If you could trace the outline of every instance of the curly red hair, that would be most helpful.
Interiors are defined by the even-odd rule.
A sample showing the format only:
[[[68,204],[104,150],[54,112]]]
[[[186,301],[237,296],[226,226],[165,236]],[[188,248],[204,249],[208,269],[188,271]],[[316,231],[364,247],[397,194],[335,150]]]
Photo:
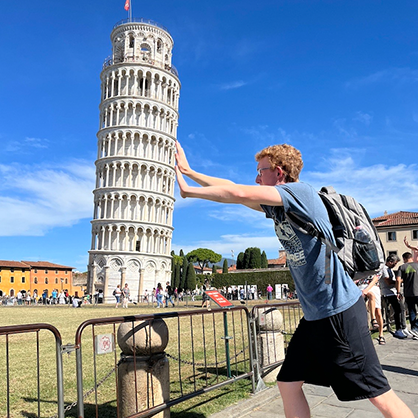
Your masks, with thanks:
[[[256,154],[255,158],[257,162],[267,156],[272,169],[273,169],[279,166],[285,173],[285,182],[297,182],[301,171],[303,167],[303,162],[301,152],[292,146],[287,144],[280,144],[267,147]]]

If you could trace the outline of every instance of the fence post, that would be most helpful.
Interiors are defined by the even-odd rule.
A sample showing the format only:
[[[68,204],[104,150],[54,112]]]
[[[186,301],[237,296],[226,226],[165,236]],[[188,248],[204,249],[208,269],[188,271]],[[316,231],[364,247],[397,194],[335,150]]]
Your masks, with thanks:
[[[143,410],[168,402],[170,397],[170,385],[169,362],[164,351],[168,343],[168,327],[162,319],[158,318],[141,322],[125,322],[120,325],[117,332],[117,340],[122,353],[118,368],[118,395],[121,418],[125,418]],[[170,418],[170,410],[168,408],[153,416],[160,418]]]
[[[228,334],[228,322],[227,313],[225,310],[223,313],[224,329],[225,349],[226,356],[227,374],[228,378],[232,377],[231,376],[230,356],[229,343],[229,339],[231,339],[231,338]]]

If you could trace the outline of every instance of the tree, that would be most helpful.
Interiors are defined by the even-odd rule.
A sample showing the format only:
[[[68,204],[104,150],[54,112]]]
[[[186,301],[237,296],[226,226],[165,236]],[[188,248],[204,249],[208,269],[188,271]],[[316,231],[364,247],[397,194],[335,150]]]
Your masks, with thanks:
[[[237,261],[236,266],[237,270],[240,269],[244,269],[244,253],[242,252],[240,252],[237,257]]]
[[[217,272],[217,267],[214,263],[212,266],[212,274],[218,273]]]
[[[193,291],[196,287],[196,275],[193,263],[189,263],[187,267],[186,278],[184,288]]]
[[[179,255],[180,257],[184,257],[184,253],[182,249],[180,249]]]
[[[177,264],[175,267],[174,280],[172,283],[172,285],[173,289],[178,288],[180,287],[181,275],[181,268],[180,264]]]
[[[268,268],[268,261],[265,251],[263,251],[261,255],[261,268],[265,269]]]
[[[224,259],[222,271],[223,274],[227,274],[228,272],[228,263],[227,259]]]
[[[186,257],[183,257],[183,262],[181,272],[179,288],[184,289],[185,289],[186,274],[187,274],[188,261]]]
[[[249,250],[249,255],[248,266],[247,268],[251,269],[260,268],[261,266],[261,252],[259,248],[255,247],[250,247]]]
[[[174,251],[171,251],[172,261],[171,283],[171,286],[174,288],[179,286],[180,282],[181,266],[183,262],[183,258],[179,256],[176,255]]]
[[[250,248],[247,248],[244,253],[243,264],[243,269],[248,269],[249,267],[250,254],[251,250]]]
[[[219,262],[222,258],[222,256],[209,249],[202,248],[198,248],[188,253],[186,257],[189,262],[197,263],[198,264],[202,274],[203,274],[203,269],[210,263],[215,263]]]

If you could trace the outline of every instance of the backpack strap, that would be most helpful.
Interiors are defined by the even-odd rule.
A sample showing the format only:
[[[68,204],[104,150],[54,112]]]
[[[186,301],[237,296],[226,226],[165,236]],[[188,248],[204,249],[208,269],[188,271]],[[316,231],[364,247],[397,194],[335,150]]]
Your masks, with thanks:
[[[318,239],[324,244],[326,248],[325,267],[325,283],[330,285],[331,281],[331,270],[330,265],[331,255],[331,251],[337,253],[341,250],[337,246],[327,239],[322,232],[317,229],[311,222],[305,222],[299,217],[295,214],[290,212],[286,212],[285,215],[286,219],[299,231],[307,235],[310,235]],[[333,189],[332,187],[329,188]]]

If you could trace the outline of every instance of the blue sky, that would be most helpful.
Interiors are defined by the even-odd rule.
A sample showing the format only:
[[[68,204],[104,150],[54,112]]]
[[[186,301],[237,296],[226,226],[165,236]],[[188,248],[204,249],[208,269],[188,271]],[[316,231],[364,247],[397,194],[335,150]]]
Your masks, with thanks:
[[[177,67],[182,85],[178,136],[194,169],[245,184],[254,184],[256,163],[253,155],[265,146],[286,142],[300,149],[305,163],[300,179],[316,186],[333,185],[339,192],[355,196],[375,217],[387,212],[418,210],[418,30],[418,3],[412,0],[360,1],[273,0],[144,2],[132,0],[133,16],[154,20],[168,28],[174,39],[173,64]],[[93,212],[93,190],[95,181],[96,135],[99,126],[100,74],[102,63],[111,52],[110,33],[114,24],[127,17],[123,0],[80,1],[22,0],[18,2],[1,1],[0,132],[0,260],[43,260],[72,266],[85,272],[91,240],[90,222]],[[186,252],[199,247],[211,248],[228,258],[250,246],[259,246],[271,258],[276,257],[279,246],[270,221],[245,208],[196,200],[181,200],[177,191],[174,217],[173,250]]]

